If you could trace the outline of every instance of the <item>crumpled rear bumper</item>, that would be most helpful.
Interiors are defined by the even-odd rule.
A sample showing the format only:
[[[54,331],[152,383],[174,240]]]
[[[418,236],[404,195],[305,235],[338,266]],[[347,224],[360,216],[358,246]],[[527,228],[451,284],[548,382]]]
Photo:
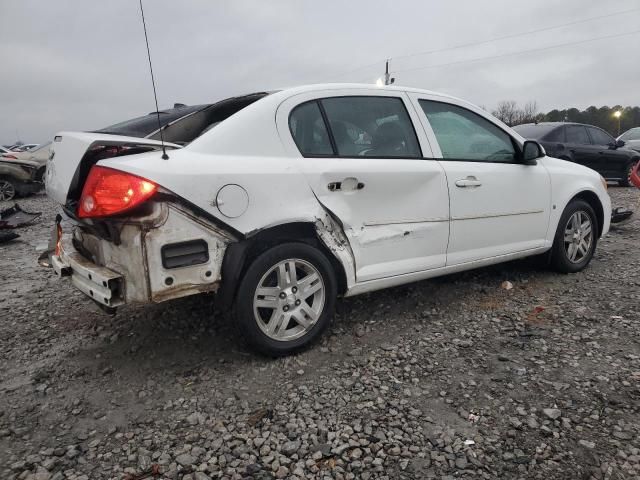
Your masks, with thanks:
[[[67,216],[59,215],[50,242],[50,261],[58,276],[69,276],[74,286],[104,307],[112,308],[125,304],[157,303],[194,294],[217,291],[221,282],[221,264],[227,244],[234,240],[229,235],[178,206],[161,203],[156,203],[146,217],[124,218],[111,225],[118,235],[117,240],[105,238],[105,233],[100,234],[95,225],[84,224]]]
[[[64,234],[59,241],[58,254],[51,255],[51,262],[54,270],[60,277],[70,276],[73,285],[95,301],[107,307],[116,307],[125,303],[123,295],[124,291],[124,279],[122,275],[108,268],[99,266],[87,259],[78,252],[73,245],[71,234]]]

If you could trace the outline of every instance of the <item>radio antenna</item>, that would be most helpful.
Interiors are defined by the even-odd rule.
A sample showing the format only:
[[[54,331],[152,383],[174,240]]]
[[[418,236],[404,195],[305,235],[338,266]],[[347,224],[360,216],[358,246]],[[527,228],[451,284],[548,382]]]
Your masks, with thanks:
[[[165,146],[164,141],[159,109],[155,83],[152,65],[149,45],[147,32],[142,1],[143,0],[139,0],[141,14],[144,31],[147,52],[153,90],[155,102],[156,109],[156,113],[160,135],[161,142],[163,154],[162,155],[162,160],[168,160],[169,156],[167,155]]]

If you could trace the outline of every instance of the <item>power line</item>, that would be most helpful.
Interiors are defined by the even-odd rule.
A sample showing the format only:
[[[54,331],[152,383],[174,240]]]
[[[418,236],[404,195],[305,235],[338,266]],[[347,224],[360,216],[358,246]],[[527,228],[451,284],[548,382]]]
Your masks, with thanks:
[[[507,39],[515,38],[520,36],[524,36],[565,27],[570,26],[619,15],[629,13],[640,10],[640,8],[635,8],[629,10],[578,20],[571,22],[547,27],[530,31],[506,35],[478,42],[472,42],[455,46],[403,55],[393,57],[394,60],[415,57],[415,56],[428,55],[436,53],[485,44]]]
[[[479,45],[490,43],[506,39],[515,38],[520,36],[524,36],[574,25],[584,23],[595,20],[616,16],[633,12],[640,10],[640,8],[635,8],[627,10],[604,15],[596,16],[574,21],[525,32],[516,33],[477,42],[472,42],[445,48],[397,56],[388,59],[400,59],[423,55],[427,55]],[[343,76],[354,72],[377,66],[385,62],[385,58],[378,61],[342,72],[338,76]]]
[[[506,57],[548,50],[561,47],[582,44],[600,40],[621,37],[640,33],[640,30],[598,37],[571,42],[568,42],[534,49],[524,50],[497,55],[476,58],[459,61],[440,64],[421,66],[404,69],[396,70],[390,73],[404,72],[442,67],[475,62],[486,60]]]

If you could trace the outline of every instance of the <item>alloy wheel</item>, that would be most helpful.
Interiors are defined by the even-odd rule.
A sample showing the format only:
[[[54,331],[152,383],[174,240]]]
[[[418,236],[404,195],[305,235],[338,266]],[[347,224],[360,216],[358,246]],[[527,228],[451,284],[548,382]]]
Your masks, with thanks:
[[[322,314],[325,302],[325,286],[320,272],[310,263],[304,260],[294,258],[281,261],[269,269],[262,277],[259,282],[254,295],[253,305],[254,317],[259,327],[265,335],[272,339],[280,341],[289,341],[294,340],[304,335],[312,329]]]
[[[5,200],[12,200],[15,196],[15,188],[12,183],[6,180],[0,180],[0,201]]]
[[[564,238],[565,251],[568,259],[571,263],[579,263],[585,259],[589,253],[592,245],[594,236],[592,220],[588,214],[584,211],[578,210],[570,217],[565,227]]]

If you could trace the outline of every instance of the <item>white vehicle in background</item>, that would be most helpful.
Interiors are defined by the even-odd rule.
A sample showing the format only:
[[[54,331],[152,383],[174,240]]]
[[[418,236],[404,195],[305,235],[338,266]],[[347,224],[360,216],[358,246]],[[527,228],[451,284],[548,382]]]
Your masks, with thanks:
[[[625,142],[625,147],[630,149],[635,150],[640,152],[640,127],[635,127],[628,130],[618,137],[617,140]]]
[[[218,291],[217,301],[232,308],[236,320],[249,343],[269,355],[289,354],[313,342],[330,323],[337,296],[348,296],[542,253],[556,270],[569,273],[583,270],[592,258],[598,239],[609,230],[611,207],[604,180],[591,169],[548,157],[538,143],[526,140],[481,109],[453,97],[411,88],[335,84],[298,87],[273,93],[224,100],[164,126],[168,158],[164,160],[159,140],[96,133],[62,132],[55,137],[46,176],[47,194],[65,208],[66,216],[57,224],[52,262],[57,273],[70,276],[74,285],[107,309],[128,303],[159,302],[196,293]]]
[[[21,144],[23,145],[18,145],[11,148],[12,151],[17,152],[25,152],[34,150],[40,146],[40,144]]]

